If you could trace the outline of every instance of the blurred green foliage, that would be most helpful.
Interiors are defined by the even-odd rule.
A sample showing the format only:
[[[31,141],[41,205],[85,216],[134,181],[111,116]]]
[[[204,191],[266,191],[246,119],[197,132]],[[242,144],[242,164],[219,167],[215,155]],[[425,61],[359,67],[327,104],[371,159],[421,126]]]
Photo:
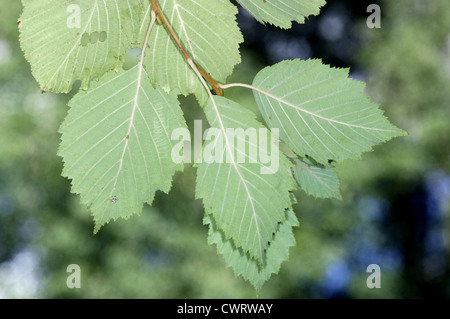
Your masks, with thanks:
[[[407,137],[396,139],[363,156],[362,161],[349,161],[337,167],[341,180],[343,200],[316,200],[299,191],[295,208],[301,226],[295,230],[297,246],[292,249],[290,260],[282,265],[281,271],[264,286],[258,297],[265,298],[329,297],[380,298],[421,297],[436,294],[450,296],[450,247],[450,220],[448,198],[438,198],[443,216],[437,229],[445,246],[437,262],[428,258],[426,248],[414,242],[415,231],[411,219],[419,207],[404,205],[418,187],[423,187],[432,174],[450,175],[450,18],[450,2],[443,0],[382,1],[382,29],[367,29],[364,18],[354,24],[362,40],[361,49],[358,53],[357,64],[367,84],[367,93],[380,103],[390,121],[410,133]],[[80,205],[78,196],[70,193],[70,181],[61,177],[62,161],[56,154],[59,142],[58,128],[66,113],[69,96],[41,93],[20,50],[16,23],[21,9],[20,1],[0,0],[0,297],[73,298],[253,298],[257,295],[250,285],[227,269],[221,256],[216,255],[215,247],[207,245],[207,228],[202,225],[203,210],[202,203],[194,199],[195,169],[187,164],[183,173],[176,174],[170,194],[158,193],[152,207],[145,207],[141,216],[111,222],[93,236],[93,222],[88,210]],[[249,83],[262,66],[255,52],[243,51],[243,61],[230,80]],[[377,262],[382,270],[382,289],[368,289],[366,285],[366,265]],[[66,267],[72,263],[80,265],[82,272],[82,289],[68,289],[66,285]],[[193,120],[203,118],[202,112],[192,97],[181,99],[188,126],[193,126]],[[256,111],[251,93],[243,89],[230,89],[229,96]],[[411,256],[405,247],[412,241],[423,253]],[[31,259],[17,257],[27,251]],[[386,221],[406,227],[395,228]],[[380,217],[380,211],[390,216]],[[337,296],[329,292],[340,291]]]

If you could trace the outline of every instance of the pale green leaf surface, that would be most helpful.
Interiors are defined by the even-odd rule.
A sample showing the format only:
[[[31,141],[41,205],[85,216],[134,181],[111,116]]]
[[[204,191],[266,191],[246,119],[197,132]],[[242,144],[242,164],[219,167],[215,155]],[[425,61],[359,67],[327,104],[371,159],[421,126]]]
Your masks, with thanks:
[[[286,216],[285,221],[279,224],[276,232],[270,244],[267,248],[262,266],[253,259],[249,257],[248,253],[244,253],[241,248],[237,248],[231,240],[227,240],[222,231],[217,226],[213,218],[209,215],[205,216],[204,223],[209,226],[208,239],[208,244],[216,244],[217,252],[224,257],[226,265],[232,268],[236,276],[240,275],[254,286],[256,290],[260,290],[264,283],[269,279],[272,274],[278,273],[281,263],[285,261],[289,258],[289,248],[295,246],[295,239],[293,233],[293,228],[299,225],[296,217],[291,209],[285,211]]]
[[[144,202],[151,203],[156,190],[169,191],[174,172],[183,168],[182,164],[175,164],[171,158],[171,152],[174,142],[170,139],[173,129],[186,127],[176,94],[168,95],[164,92],[153,88],[144,70],[140,74],[138,65],[129,70],[118,73],[108,72],[98,83],[94,83],[89,91],[79,93],[69,102],[70,110],[60,129],[62,137],[59,153],[65,162],[63,174],[72,180],[72,191],[81,194],[82,202],[91,208],[96,224],[96,230],[111,219],[126,218],[134,214],[140,214]]]
[[[139,29],[142,12],[141,0],[80,0],[76,1],[68,0],[22,0],[24,9],[19,24],[21,46],[27,59],[31,65],[32,73],[44,91],[62,92],[66,93],[70,91],[75,81],[80,80],[82,89],[87,89],[91,80],[97,80],[107,71],[120,68],[123,62],[123,58],[129,46],[134,42]],[[77,16],[73,6],[79,6],[81,16]],[[77,23],[78,17],[80,22],[78,27]]]
[[[299,23],[304,23],[305,17],[318,14],[322,6],[325,5],[325,0],[236,0],[259,21],[263,23],[267,22],[273,25],[283,28],[290,28],[293,20]]]
[[[298,159],[294,160],[295,166],[292,168],[293,176],[298,185],[308,194],[318,198],[331,198],[342,199],[340,192],[340,184],[339,179],[333,167],[320,165],[321,164],[314,164],[306,159],[303,160]]]
[[[231,74],[235,65],[240,63],[239,45],[243,40],[236,21],[237,8],[227,0],[160,0],[159,4],[177,36],[185,49],[197,64],[201,67],[215,80],[219,82],[225,82],[227,76]],[[197,76],[186,62],[185,59],[165,28],[161,25],[155,28],[150,39],[151,48],[147,53],[145,60],[145,66],[150,76],[152,82],[168,92],[176,90],[185,96],[194,92],[201,105],[207,101],[208,95]]]
[[[295,187],[294,182],[288,170],[291,164],[283,154],[279,151],[279,168],[272,174],[261,174],[261,168],[270,164],[262,164],[260,156],[246,151],[245,161],[238,160],[238,153],[243,153],[237,141],[243,142],[246,150],[258,143],[248,138],[231,138],[223,138],[222,145],[217,138],[212,138],[211,141],[205,143],[204,150],[211,145],[220,145],[222,150],[221,163],[216,162],[208,163],[204,161],[198,165],[196,188],[196,198],[202,198],[206,212],[212,215],[218,228],[222,230],[227,239],[230,239],[245,252],[249,252],[250,256],[262,263],[267,245],[271,240],[279,222],[283,222],[285,218],[284,210],[292,206],[289,191]],[[238,104],[223,97],[213,97],[217,104],[217,110],[210,99],[205,106],[205,113],[212,128],[242,128],[243,130],[264,128],[262,124],[255,120],[255,115]],[[227,160],[228,154],[233,154],[232,160]],[[272,145],[272,150],[278,149],[276,145]],[[266,140],[270,141],[270,137]]]
[[[372,103],[369,97],[363,93],[364,83],[348,78],[348,69],[331,68],[318,60],[294,60],[281,62],[271,67],[267,67],[258,73],[253,82],[255,99],[264,118],[269,127],[280,129],[280,137],[295,153],[301,157],[308,155],[321,164],[328,164],[329,160],[340,162],[346,159],[360,159],[361,153],[372,150],[373,146],[405,133],[390,123],[376,104]]]

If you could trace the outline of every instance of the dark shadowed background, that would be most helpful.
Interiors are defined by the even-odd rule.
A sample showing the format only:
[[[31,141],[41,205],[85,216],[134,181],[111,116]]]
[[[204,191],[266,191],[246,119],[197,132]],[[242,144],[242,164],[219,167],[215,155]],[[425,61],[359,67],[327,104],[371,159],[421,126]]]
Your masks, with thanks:
[[[258,296],[264,298],[399,298],[450,297],[450,4],[448,0],[347,1],[329,0],[319,16],[309,18],[304,26],[295,24],[291,30],[282,30],[260,24],[241,9],[238,20],[246,41],[242,46],[242,64],[238,66],[229,82],[250,82],[262,67],[287,59],[321,58],[325,63],[337,67],[350,67],[350,76],[367,83],[366,91],[383,109],[391,122],[410,133],[407,137],[397,138],[363,155],[362,161],[348,161],[337,167],[344,201],[315,199],[300,191],[296,192],[298,200],[295,210],[301,225],[295,231],[297,246],[290,250],[290,260],[282,265],[281,271],[266,284]],[[16,23],[21,11],[20,1],[0,0],[0,298],[255,298],[253,287],[241,278],[236,278],[212,246],[207,245],[207,228],[202,225],[203,207],[200,201],[194,200],[195,168],[186,165],[184,173],[177,173],[170,194],[158,193],[152,207],[145,207],[141,216],[109,223],[94,237],[92,218],[77,196],[70,193],[70,181],[61,177],[62,161],[56,154],[60,136],[57,131],[67,111],[68,95],[41,94],[20,49]],[[204,116],[193,98],[181,98],[188,125]],[[371,3],[379,3],[382,12],[380,28],[368,29],[366,8]],[[69,289],[66,285],[68,264],[81,265],[81,289]],[[369,289],[366,285],[368,264],[379,264],[381,271],[381,289]],[[255,110],[251,92],[238,88],[227,91],[228,95]]]

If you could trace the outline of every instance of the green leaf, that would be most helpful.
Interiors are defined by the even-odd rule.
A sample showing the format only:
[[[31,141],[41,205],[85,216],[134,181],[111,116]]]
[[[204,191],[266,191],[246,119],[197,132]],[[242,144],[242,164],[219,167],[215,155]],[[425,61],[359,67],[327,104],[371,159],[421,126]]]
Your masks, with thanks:
[[[270,128],[280,128],[280,137],[295,153],[301,157],[308,155],[321,164],[327,164],[330,160],[340,162],[346,159],[360,159],[361,153],[371,150],[373,146],[406,133],[391,124],[384,116],[382,111],[363,93],[364,83],[348,78],[348,69],[331,68],[325,65],[320,60],[294,61],[285,61],[264,69],[258,73],[254,80],[254,97],[263,116]]]
[[[304,23],[306,17],[310,15],[317,15],[324,4],[325,6],[325,0],[237,0],[241,5],[253,15],[256,19],[262,23],[268,22],[269,23],[282,28],[289,28],[292,26],[291,22],[295,21],[299,23]]]
[[[272,241],[268,247],[264,258],[264,262],[262,266],[241,249],[236,247],[231,240],[227,240],[224,234],[217,226],[213,218],[209,215],[205,216],[204,221],[204,225],[209,225],[208,240],[208,244],[216,244],[218,253],[224,256],[226,265],[232,268],[236,276],[240,275],[254,286],[256,290],[260,290],[263,284],[269,279],[272,274],[278,273],[281,263],[285,261],[289,258],[289,248],[295,246],[295,239],[293,233],[293,228],[299,225],[296,217],[291,209],[285,211],[285,221],[279,224],[275,235]]]
[[[128,1],[112,0],[108,1],[92,0],[38,0],[22,0],[23,6],[23,12],[20,21],[20,42],[26,58],[29,62],[34,76],[44,91],[62,92],[67,93],[72,89],[73,83],[77,80],[81,80],[81,88],[86,89],[92,79],[98,80],[104,73],[112,69],[119,69],[123,62],[123,58],[128,48],[135,39],[142,14],[141,0]],[[77,11],[79,7],[79,16]]]
[[[215,80],[219,82],[225,82],[227,76],[231,74],[235,65],[240,63],[239,45],[243,40],[236,21],[237,8],[227,0],[160,0],[159,4],[166,17],[183,46],[197,64],[205,70]],[[175,89],[184,96],[194,92],[201,105],[207,101],[208,95],[197,76],[186,62],[185,59],[165,28],[161,25],[154,30],[150,39],[151,49],[147,53],[145,60],[145,65],[152,82],[169,92]]]
[[[294,188],[294,182],[289,173],[289,168],[291,164],[284,155],[278,152],[278,146],[272,141],[270,133],[262,124],[255,120],[255,114],[247,110],[238,104],[223,97],[214,97],[214,103],[210,100],[205,106],[205,112],[210,125],[220,133],[204,145],[204,156],[211,147],[217,147],[217,160],[208,162],[204,160],[198,165],[196,189],[196,198],[202,198],[206,212],[214,217],[217,227],[223,231],[226,239],[230,239],[245,252],[249,252],[250,256],[262,263],[266,249],[278,227],[278,223],[285,220],[284,210],[292,206],[289,191]],[[278,162],[270,173],[263,173],[269,164],[264,164],[261,155],[262,151],[275,155],[272,165]],[[248,137],[261,129],[264,134],[258,133],[257,139]],[[236,131],[235,138],[228,129],[243,129],[240,133]],[[263,142],[263,135],[267,136],[267,143]],[[270,152],[265,146],[271,143]],[[249,136],[243,136],[244,131]]]
[[[295,166],[292,168],[293,176],[298,185],[308,194],[320,198],[331,198],[342,199],[340,192],[340,184],[339,179],[333,167],[316,164],[306,158],[302,160],[296,158],[294,161]]]
[[[105,223],[111,219],[124,218],[140,213],[144,202],[151,204],[156,190],[169,191],[174,172],[183,168],[182,164],[175,164],[171,157],[171,152],[174,142],[170,139],[173,129],[186,127],[176,94],[169,95],[152,87],[144,70],[138,65],[126,71],[108,73],[97,83],[93,84],[90,90],[78,93],[69,103],[70,109],[67,117],[61,126],[62,140],[58,154],[63,157],[65,164],[63,174],[72,180],[72,191],[81,194],[82,202],[90,207],[96,223],[96,231]]]

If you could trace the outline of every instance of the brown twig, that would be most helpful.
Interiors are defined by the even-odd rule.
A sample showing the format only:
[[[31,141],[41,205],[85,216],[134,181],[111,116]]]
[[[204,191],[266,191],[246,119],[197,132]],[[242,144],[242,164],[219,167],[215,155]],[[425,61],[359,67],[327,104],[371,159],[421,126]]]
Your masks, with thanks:
[[[195,66],[202,76],[212,87],[217,95],[223,96],[224,92],[220,84],[213,79],[194,61],[190,55],[185,49],[180,41],[174,32],[170,24],[167,20],[162,11],[157,1],[158,0],[151,0],[152,10],[155,14],[157,19],[162,22],[162,23],[181,52],[189,65],[189,61],[192,61]]]

